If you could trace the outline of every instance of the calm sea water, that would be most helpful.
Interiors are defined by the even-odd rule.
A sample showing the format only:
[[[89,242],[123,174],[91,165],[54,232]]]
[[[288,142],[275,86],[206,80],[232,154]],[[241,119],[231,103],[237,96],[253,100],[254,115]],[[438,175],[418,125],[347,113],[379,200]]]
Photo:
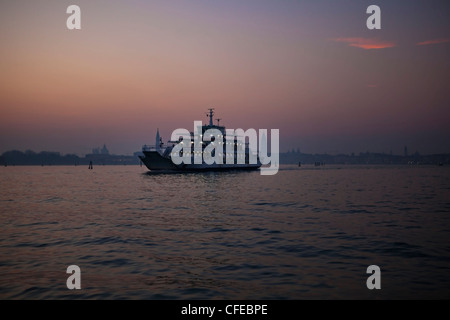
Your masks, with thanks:
[[[276,176],[262,176],[257,172],[208,173],[196,174],[145,174],[146,169],[138,166],[96,166],[92,171],[84,167],[14,167],[0,168],[0,299],[59,299],[63,298],[106,299],[373,299],[450,298],[450,167],[341,166],[309,167],[284,166]],[[68,290],[66,286],[66,267],[74,264],[81,268],[81,290]],[[373,263],[381,268],[381,290],[368,290],[366,268]]]

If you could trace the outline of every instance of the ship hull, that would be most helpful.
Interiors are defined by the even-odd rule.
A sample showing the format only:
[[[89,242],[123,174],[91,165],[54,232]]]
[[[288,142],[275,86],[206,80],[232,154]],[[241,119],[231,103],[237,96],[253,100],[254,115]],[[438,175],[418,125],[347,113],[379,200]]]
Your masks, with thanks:
[[[154,171],[169,171],[192,172],[221,171],[246,170],[256,170],[260,168],[261,164],[214,164],[210,165],[206,164],[187,164],[175,165],[170,158],[163,157],[159,152],[155,151],[144,151],[144,156],[139,157],[143,163],[149,170]]]
[[[150,170],[177,170],[178,168],[171,160],[162,156],[159,152],[155,151],[143,151],[144,155],[145,156],[139,156],[139,157],[144,165]]]

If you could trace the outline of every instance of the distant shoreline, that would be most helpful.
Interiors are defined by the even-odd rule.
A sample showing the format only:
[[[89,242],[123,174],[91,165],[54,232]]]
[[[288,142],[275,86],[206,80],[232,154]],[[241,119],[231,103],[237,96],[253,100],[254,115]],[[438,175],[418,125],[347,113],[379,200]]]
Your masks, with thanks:
[[[382,153],[372,153],[368,152],[350,155],[346,154],[331,155],[327,154],[308,154],[297,151],[293,151],[279,154],[280,164],[313,165],[319,166],[336,164],[343,165],[348,164],[352,165],[361,164],[388,164],[399,165],[401,164],[410,165],[414,164],[419,165],[450,165],[450,153],[443,154],[421,155],[417,153],[410,155],[394,155]],[[84,157],[80,157],[74,154],[61,155],[59,152],[51,152],[45,151],[38,153],[31,151],[22,152],[14,150],[3,153],[0,157],[0,166],[12,166],[16,165],[21,166],[25,165],[38,166],[65,165],[88,165],[92,161],[92,165],[140,165],[140,160],[137,153],[132,156],[123,155],[95,154],[89,154]]]

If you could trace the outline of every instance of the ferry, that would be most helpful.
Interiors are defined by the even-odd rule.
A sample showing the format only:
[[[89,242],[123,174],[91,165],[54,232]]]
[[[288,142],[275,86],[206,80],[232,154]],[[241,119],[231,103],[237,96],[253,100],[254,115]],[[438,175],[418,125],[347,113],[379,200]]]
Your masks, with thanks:
[[[143,164],[151,171],[175,171],[186,172],[209,171],[248,170],[255,170],[261,167],[261,163],[258,158],[255,152],[249,148],[249,143],[237,136],[231,137],[227,137],[225,126],[220,126],[220,119],[216,119],[217,125],[213,124],[214,108],[209,108],[207,115],[209,118],[209,124],[202,125],[196,132],[190,132],[191,147],[190,147],[187,156],[185,153],[184,157],[190,157],[190,161],[183,162],[178,164],[171,158],[175,156],[174,148],[179,144],[189,139],[180,136],[178,140],[163,143],[158,130],[156,134],[155,145],[144,145],[142,148],[142,153],[139,157]],[[218,156],[223,158],[222,163],[215,163],[210,164],[206,163],[202,155],[201,162],[193,160],[195,155],[198,159],[200,155],[197,153],[204,153],[208,145],[215,141],[206,141],[202,138],[208,129],[216,129],[220,131],[222,140],[222,152]],[[233,149],[234,153],[226,153],[226,144],[234,144],[228,150]],[[194,141],[201,141],[201,148],[194,148]],[[179,150],[177,156],[181,157],[180,152]],[[256,158],[256,161],[250,161]]]

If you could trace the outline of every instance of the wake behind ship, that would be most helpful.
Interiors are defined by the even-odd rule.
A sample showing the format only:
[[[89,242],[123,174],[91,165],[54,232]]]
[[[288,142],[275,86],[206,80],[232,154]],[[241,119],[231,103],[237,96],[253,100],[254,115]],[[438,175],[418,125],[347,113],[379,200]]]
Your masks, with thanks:
[[[214,109],[209,109],[208,115],[209,121],[209,125],[202,125],[201,130],[196,131],[200,133],[200,137],[196,137],[192,131],[190,134],[191,142],[198,138],[201,142],[201,151],[196,151],[193,142],[187,155],[191,159],[190,163],[175,164],[171,157],[175,157],[174,148],[179,144],[184,142],[182,136],[176,141],[169,141],[164,145],[158,131],[156,137],[155,146],[143,145],[142,150],[143,156],[138,156],[148,169],[152,171],[183,171],[187,172],[206,171],[246,170],[257,170],[261,165],[259,160],[252,164],[250,155],[253,151],[249,147],[248,143],[236,136],[229,138],[226,134],[226,128],[219,125],[220,119],[216,119],[217,125],[213,124]],[[223,152],[218,156],[223,158],[223,163],[216,163],[210,164],[206,163],[203,156],[201,163],[195,163],[194,158],[197,152],[205,153],[205,149],[213,141],[203,141],[202,137],[208,129],[216,129],[220,131],[223,138],[223,144],[233,144],[233,153],[226,153],[224,148]],[[232,156],[232,161],[229,160]]]

